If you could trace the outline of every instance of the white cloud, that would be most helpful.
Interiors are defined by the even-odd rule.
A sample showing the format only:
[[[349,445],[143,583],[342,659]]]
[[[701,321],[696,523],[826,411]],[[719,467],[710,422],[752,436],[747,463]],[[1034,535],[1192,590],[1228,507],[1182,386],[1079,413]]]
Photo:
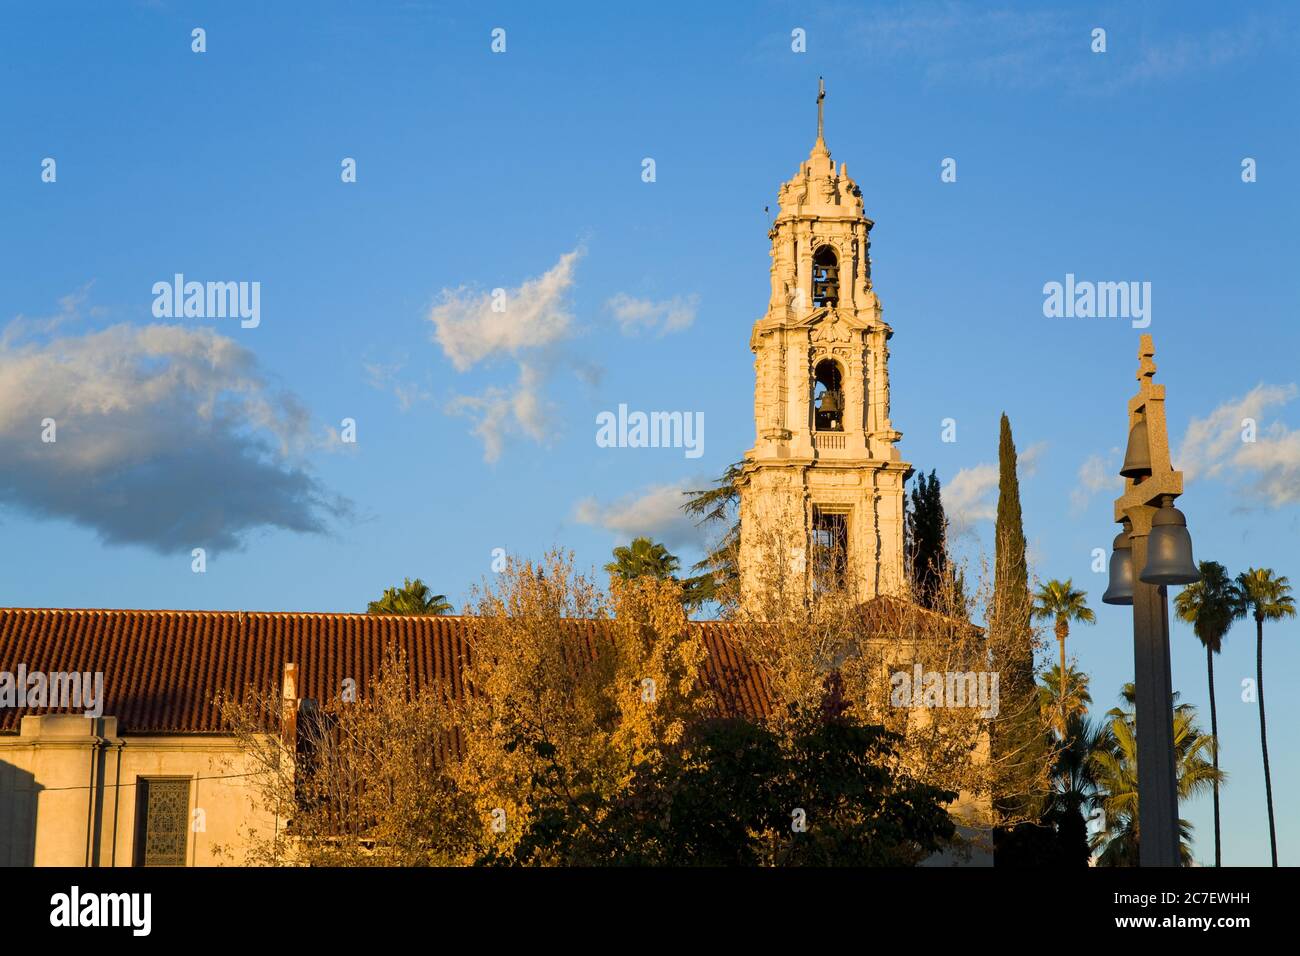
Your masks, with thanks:
[[[473,419],[472,431],[483,441],[485,461],[499,460],[509,435],[521,434],[540,443],[555,432],[550,405],[543,396],[544,385],[559,364],[572,364],[579,379],[590,382],[599,379],[600,368],[565,356],[560,347],[575,334],[574,320],[567,302],[581,248],[562,255],[556,264],[541,276],[523,281],[517,288],[496,290],[499,294],[443,289],[440,302],[431,308],[428,317],[435,328],[434,338],[448,358],[461,373],[487,360],[507,357],[517,362],[518,378],[512,385],[490,385],[477,394],[455,396],[447,405],[447,412]],[[418,388],[389,384],[404,406],[427,395]],[[383,369],[378,370],[380,383],[384,381]]]
[[[484,443],[484,459],[490,463],[498,460],[504,448],[506,438],[511,434],[523,433],[538,442],[544,442],[551,432],[548,407],[540,391],[542,380],[540,374],[528,364],[521,363],[518,381],[510,388],[491,387],[478,396],[459,396],[450,403],[448,411],[472,419],[475,423],[472,430]]]
[[[657,329],[660,336],[686,329],[694,322],[698,309],[699,295],[681,296],[657,302],[646,299],[639,299],[620,292],[609,299],[607,305],[620,325],[623,335],[635,335],[643,329],[648,331]]]
[[[603,504],[590,497],[579,501],[574,508],[574,519],[580,523],[600,527],[610,532],[623,541],[639,536],[646,536],[663,543],[671,550],[679,548],[703,548],[706,534],[682,510],[688,485],[685,481],[673,484],[656,485],[612,503]]]
[[[54,325],[11,324],[0,340],[0,502],[34,515],[69,520],[94,530],[105,542],[139,544],[167,554],[203,546],[212,551],[239,547],[247,532],[267,526],[303,532],[325,532],[331,519],[350,514],[350,503],[327,492],[301,463],[304,453],[325,447],[327,430],[314,428],[309,413],[294,395],[273,388],[250,351],[209,329],[164,325],[118,325],[83,334],[54,337],[32,333],[56,330],[74,319],[66,314]],[[56,442],[42,442],[43,420],[55,421]]]
[[[960,469],[942,488],[942,502],[952,535],[956,537],[973,533],[974,522],[996,519],[999,466],[995,463],[982,463],[971,467]],[[1017,474],[1021,479],[1033,477],[1049,443],[1041,440],[1017,453]]]
[[[556,265],[539,277],[527,280],[514,289],[503,289],[504,297],[497,299],[489,292],[477,292],[463,288],[442,290],[440,302],[431,308],[427,318],[435,327],[435,339],[458,371],[465,371],[485,359],[506,355],[517,356],[520,352],[548,346],[570,338],[574,319],[567,307],[566,296],[573,283],[575,266],[583,251],[578,249],[562,255]],[[498,312],[493,306],[501,302]]]
[[[1295,384],[1280,386],[1260,384],[1244,396],[1222,403],[1207,416],[1190,422],[1175,456],[1174,467],[1181,469],[1189,482],[1198,478],[1222,479],[1233,484],[1259,504],[1274,507],[1300,502],[1300,431],[1291,430],[1280,421],[1265,425],[1265,412],[1292,400],[1300,392]],[[1255,442],[1243,441],[1246,418],[1255,422]]]
[[[1040,441],[1017,453],[1017,469],[1019,477],[1024,478],[1032,477],[1036,474],[1039,461],[1044,455],[1049,443],[1045,441]]]
[[[372,387],[381,391],[391,391],[395,396],[402,411],[409,411],[416,403],[433,398],[428,390],[415,382],[402,380],[403,362],[387,364],[367,361],[362,363],[367,382]]]
[[[84,314],[94,317],[102,315],[103,311],[100,307],[88,306],[88,301],[93,282],[89,282],[78,291],[60,298],[58,311],[52,315],[34,318],[21,314],[14,317],[0,333],[0,350],[5,350],[28,336],[52,334],[65,325],[79,322]]]
[[[999,476],[997,465],[985,463],[959,470],[942,488],[942,503],[954,537],[971,532],[976,521],[994,519],[996,515],[996,502],[994,494],[997,488]]]
[[[1118,474],[1118,449],[1113,447],[1107,455],[1092,454],[1082,463],[1078,471],[1078,483],[1071,493],[1072,508],[1077,513],[1083,512],[1096,494],[1109,490],[1113,491],[1118,495],[1122,490],[1122,480]]]

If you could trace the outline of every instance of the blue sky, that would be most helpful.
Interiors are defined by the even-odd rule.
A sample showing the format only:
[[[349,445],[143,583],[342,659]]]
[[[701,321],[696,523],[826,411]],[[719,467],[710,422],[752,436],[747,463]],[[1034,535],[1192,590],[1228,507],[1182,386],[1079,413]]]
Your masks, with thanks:
[[[1102,605],[1091,549],[1108,547],[1139,333],[1126,319],[1044,317],[1043,284],[1065,278],[1152,283],[1151,327],[1197,559],[1271,567],[1300,583],[1300,331],[1297,13],[1286,4],[851,4],[453,5],[409,3],[282,5],[161,3],[7,4],[0,44],[0,199],[6,269],[0,270],[0,605],[356,610],[402,576],[420,576],[459,604],[489,571],[495,547],[531,557],[558,543],[593,567],[635,532],[650,532],[693,561],[701,539],[675,512],[676,491],[716,476],[753,443],[751,326],[768,303],[767,207],[813,145],[817,76],[827,77],[826,141],[861,186],[873,229],[873,277],[891,326],[892,415],[906,460],[938,473],[965,552],[990,543],[998,417],[1005,409],[1026,459],[1021,492],[1035,570],[1087,588],[1100,620],[1070,638],[1102,711],[1133,672],[1127,613]],[[1255,704],[1240,702],[1240,679],[1254,675],[1253,627],[1237,625],[1217,666],[1224,769],[1225,863],[1268,861]],[[1300,755],[1288,735],[1300,722],[1300,621],[1266,628],[1266,675],[1281,862],[1300,865],[1300,823],[1287,808],[1300,784]],[[152,285],[174,276],[261,283],[260,321],[154,318]],[[705,450],[597,448],[595,415],[618,408],[704,412]],[[1203,654],[1187,626],[1173,625],[1174,683],[1208,721]],[[1212,853],[1209,799],[1188,806],[1202,860]],[[38,442],[44,417],[60,422],[62,445]],[[486,306],[500,287],[520,323]],[[1258,443],[1239,442],[1240,419],[1258,419]],[[207,573],[191,573],[191,548],[209,548]],[[357,443],[337,440],[343,419],[356,420]],[[1094,27],[1107,29],[1105,54],[1089,50]],[[940,162],[957,160],[957,182],[940,182]],[[941,442],[942,419],[957,420],[957,442]],[[193,27],[206,29],[207,52],[191,51]],[[345,157],[357,160],[357,182],[340,181]],[[1241,181],[1245,157],[1257,161],[1257,182]],[[807,52],[791,51],[793,29],[806,30]],[[489,49],[496,27],[506,30],[506,52]],[[55,159],[56,181],[42,182],[44,158]]]

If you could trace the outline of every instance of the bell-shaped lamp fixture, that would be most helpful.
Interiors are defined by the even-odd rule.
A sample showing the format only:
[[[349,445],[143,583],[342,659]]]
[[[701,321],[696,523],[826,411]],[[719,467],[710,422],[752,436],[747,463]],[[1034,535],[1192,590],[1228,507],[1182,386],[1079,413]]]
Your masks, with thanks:
[[[1125,458],[1119,473],[1124,477],[1140,481],[1152,475],[1152,464],[1147,424],[1145,418],[1141,418],[1134,425],[1130,432]]]
[[[1139,578],[1144,583],[1156,585],[1181,585],[1195,583],[1202,578],[1193,558],[1191,538],[1186,526],[1185,516],[1173,506],[1171,498],[1166,498],[1152,520],[1152,528],[1148,539],[1146,567],[1141,571]]]
[[[1123,530],[1114,539],[1109,568],[1109,585],[1102,597],[1103,603],[1115,605],[1132,605],[1134,600],[1134,573],[1131,541],[1127,530]]]

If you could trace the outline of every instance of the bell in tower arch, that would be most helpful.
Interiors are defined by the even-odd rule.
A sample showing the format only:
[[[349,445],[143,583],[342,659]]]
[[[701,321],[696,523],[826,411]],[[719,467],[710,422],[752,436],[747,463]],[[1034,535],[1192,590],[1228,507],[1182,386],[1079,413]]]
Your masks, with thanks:
[[[817,364],[814,371],[814,392],[813,396],[814,416],[814,426],[817,431],[842,431],[844,405],[842,375],[838,363],[830,359],[824,359]]]
[[[812,270],[813,288],[813,308],[833,307],[838,304],[839,294],[838,258],[832,246],[822,246],[814,253]]]

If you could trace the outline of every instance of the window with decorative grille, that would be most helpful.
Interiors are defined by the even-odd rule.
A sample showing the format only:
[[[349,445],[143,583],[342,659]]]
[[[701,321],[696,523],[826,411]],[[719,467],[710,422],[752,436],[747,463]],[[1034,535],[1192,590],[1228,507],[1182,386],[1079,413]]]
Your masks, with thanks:
[[[813,582],[815,590],[824,591],[839,589],[846,583],[849,548],[848,534],[849,516],[846,511],[825,510],[814,505],[811,539]]]
[[[136,866],[185,866],[189,828],[190,778],[143,778],[137,778],[136,861]]]

